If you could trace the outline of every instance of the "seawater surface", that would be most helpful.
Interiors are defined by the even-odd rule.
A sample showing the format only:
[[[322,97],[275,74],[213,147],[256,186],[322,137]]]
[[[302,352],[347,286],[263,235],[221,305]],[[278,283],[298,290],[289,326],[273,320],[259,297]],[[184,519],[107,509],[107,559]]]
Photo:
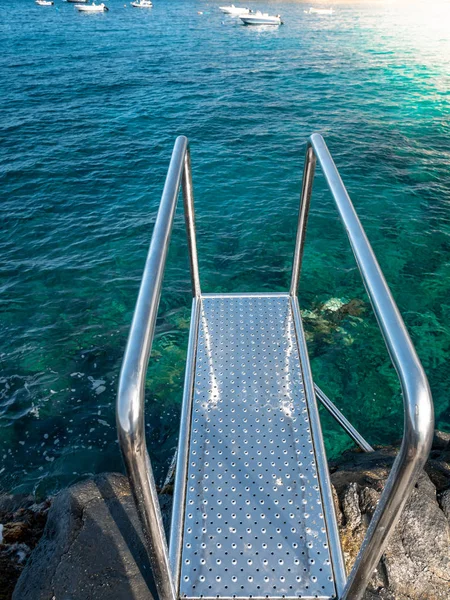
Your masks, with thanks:
[[[9,491],[48,494],[93,472],[122,469],[115,429],[114,406],[119,369],[163,183],[175,137],[184,133],[191,140],[201,276],[204,292],[281,291],[289,287],[305,141],[314,130],[322,133],[329,145],[425,366],[434,396],[438,427],[450,428],[448,407],[449,357],[450,52],[449,3],[339,2],[332,17],[304,14],[310,2],[249,2],[249,6],[283,14],[284,26],[277,28],[246,28],[218,11],[219,2],[200,0],[156,0],[153,10],[135,10],[126,1],[108,0],[109,13],[85,16],[60,0],[52,7],[38,7],[30,0],[12,0],[0,6],[1,147],[0,234],[0,488]],[[315,380],[372,443],[390,443],[400,438],[403,422],[401,392],[334,206],[319,174],[314,190],[300,294]],[[150,452],[159,482],[176,447],[190,310],[190,280],[183,220],[180,210],[175,224],[147,385],[147,426]],[[329,456],[336,456],[352,444],[325,414],[324,429]]]

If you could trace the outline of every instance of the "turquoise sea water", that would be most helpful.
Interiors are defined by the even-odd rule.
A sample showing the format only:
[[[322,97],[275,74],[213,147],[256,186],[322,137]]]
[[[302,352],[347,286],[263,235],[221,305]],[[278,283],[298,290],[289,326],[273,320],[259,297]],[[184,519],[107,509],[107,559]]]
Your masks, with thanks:
[[[449,349],[450,61],[449,4],[377,2],[340,3],[331,18],[304,14],[310,2],[252,2],[248,5],[282,14],[285,25],[274,29],[247,28],[219,12],[218,3],[201,0],[156,0],[152,11],[138,11],[117,0],[109,0],[110,12],[99,15],[79,15],[72,5],[56,0],[54,8],[38,7],[30,0],[13,0],[0,6],[0,111],[0,259],[0,489],[46,494],[93,472],[122,469],[115,433],[114,406],[119,369],[154,220],[174,139],[184,133],[191,141],[203,291],[279,291],[288,289],[306,136],[317,130],[325,136],[408,326],[431,383],[438,426],[449,429]],[[402,405],[398,385],[334,207],[319,176],[315,186],[301,291],[313,371],[318,382],[372,444],[397,440],[402,430]],[[190,284],[182,216],[179,211],[173,236],[147,390],[148,437],[156,474],[159,481],[176,446],[190,306]],[[329,457],[352,445],[327,416],[323,417]]]

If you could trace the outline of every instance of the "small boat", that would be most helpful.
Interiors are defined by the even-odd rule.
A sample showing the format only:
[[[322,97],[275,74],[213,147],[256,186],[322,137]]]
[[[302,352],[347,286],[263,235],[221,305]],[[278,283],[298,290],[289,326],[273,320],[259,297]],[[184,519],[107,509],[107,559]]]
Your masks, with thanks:
[[[236,7],[236,6],[232,4],[231,6],[220,6],[219,8],[222,12],[226,14],[240,16],[238,15],[248,14],[251,12],[249,8],[245,7]]]
[[[96,5],[94,2],[92,5],[82,4],[76,4],[75,6],[78,10],[79,11],[92,13],[96,13],[105,12],[109,10],[107,6],[103,3]]]
[[[50,6],[54,5],[54,2],[51,0],[35,0],[35,3],[41,6]]]
[[[312,7],[308,10],[310,11],[303,11],[307,14],[313,14],[328,15],[332,15],[333,13],[333,8],[326,9],[322,8],[314,8]]]
[[[260,11],[256,11],[255,13],[251,13],[247,15],[241,15],[240,17],[245,25],[281,25],[282,23],[280,14],[274,16],[267,13],[263,13]]]
[[[152,4],[151,0],[137,0],[132,2],[129,4],[133,7],[140,8],[152,8],[153,4]]]

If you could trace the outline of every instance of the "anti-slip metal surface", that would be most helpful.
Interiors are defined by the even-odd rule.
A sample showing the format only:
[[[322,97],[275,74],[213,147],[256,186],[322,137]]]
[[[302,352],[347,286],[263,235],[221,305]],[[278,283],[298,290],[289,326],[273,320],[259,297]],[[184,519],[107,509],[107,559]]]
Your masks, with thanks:
[[[294,323],[288,295],[205,296],[202,300],[195,373],[180,586],[180,596],[187,598],[209,597],[244,598],[335,598],[335,590],[307,407],[304,392]]]

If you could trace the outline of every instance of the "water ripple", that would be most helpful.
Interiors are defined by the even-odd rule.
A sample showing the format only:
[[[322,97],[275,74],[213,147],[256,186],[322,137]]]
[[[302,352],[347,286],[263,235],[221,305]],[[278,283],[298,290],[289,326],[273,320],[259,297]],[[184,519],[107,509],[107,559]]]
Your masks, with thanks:
[[[113,429],[117,376],[151,232],[174,139],[180,132],[189,136],[192,148],[202,282],[206,291],[284,290],[289,280],[305,141],[313,130],[324,134],[395,294],[430,377],[440,427],[449,426],[447,397],[449,332],[442,324],[448,322],[450,161],[449,145],[450,36],[446,28],[446,3],[429,4],[368,2],[338,3],[332,19],[306,15],[304,2],[276,2],[260,5],[283,15],[285,26],[273,29],[246,28],[220,14],[217,3],[203,0],[159,0],[152,11],[134,11],[117,0],[110,0],[110,13],[95,16],[78,14],[71,5],[57,1],[49,11],[22,0],[0,7],[2,106],[0,158],[0,251],[1,370],[0,383],[0,487],[44,494],[92,472],[122,468]],[[312,317],[306,322],[315,376],[373,443],[396,440],[401,430],[401,404],[397,388],[346,241],[319,173],[315,188],[303,277],[302,303]],[[182,217],[177,215],[148,385],[149,440],[158,478],[162,474],[176,444],[189,310],[189,277]],[[329,298],[364,298],[365,313],[336,324],[323,307]],[[341,451],[349,442],[327,422],[327,443],[331,455]]]

